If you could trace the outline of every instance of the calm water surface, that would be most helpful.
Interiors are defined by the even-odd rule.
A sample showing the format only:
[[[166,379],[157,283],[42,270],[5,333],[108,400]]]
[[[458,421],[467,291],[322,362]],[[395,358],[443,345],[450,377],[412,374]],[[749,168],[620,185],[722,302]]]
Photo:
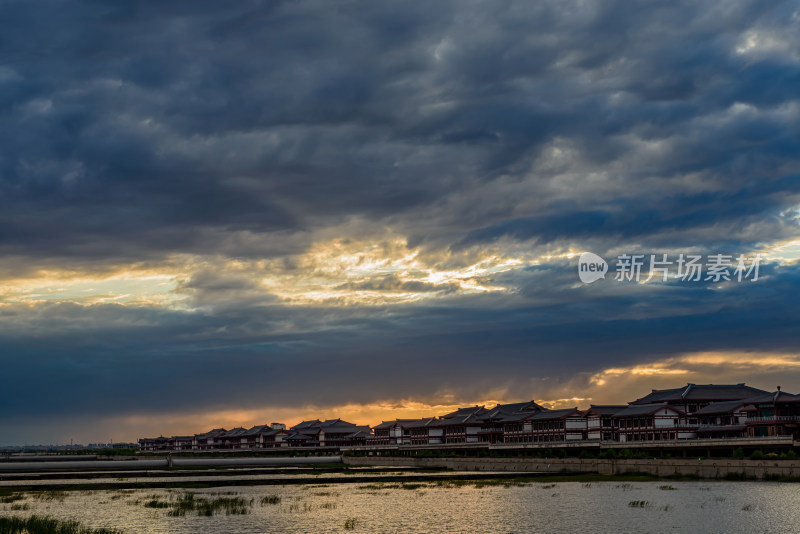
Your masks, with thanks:
[[[14,504],[29,506],[25,511],[11,511],[11,504],[0,505],[1,515],[26,515],[34,513],[79,520],[92,527],[115,527],[130,533],[190,533],[205,532],[250,533],[282,532],[293,533],[333,532],[462,533],[605,532],[792,532],[800,528],[800,484],[741,482],[606,482],[598,483],[560,482],[505,486],[479,486],[445,487],[432,484],[357,484],[232,487],[191,490],[180,489],[71,492],[46,500],[29,497]],[[237,497],[253,503],[246,515],[219,515],[199,517],[190,513],[183,517],[169,517],[167,509],[146,508],[143,504],[155,496],[162,501],[175,500],[189,491],[197,498]],[[261,498],[272,495],[280,496],[279,504],[260,504]]]

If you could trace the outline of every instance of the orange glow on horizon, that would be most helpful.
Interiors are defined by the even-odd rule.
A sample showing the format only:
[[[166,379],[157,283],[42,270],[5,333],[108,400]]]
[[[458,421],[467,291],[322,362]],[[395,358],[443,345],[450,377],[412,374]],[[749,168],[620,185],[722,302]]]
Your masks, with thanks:
[[[330,406],[310,405],[295,407],[264,406],[256,409],[222,409],[205,412],[131,415],[120,418],[108,418],[103,426],[114,429],[112,434],[115,440],[124,441],[153,436],[191,435],[215,428],[249,427],[276,422],[285,424],[288,428],[304,420],[322,420],[339,418],[358,425],[374,426],[383,421],[437,417],[463,407],[480,406],[491,408],[496,405],[532,400],[549,409],[572,408],[586,409],[592,404],[624,404],[649,393],[651,389],[663,389],[683,386],[687,383],[747,383],[752,386],[772,390],[770,385],[749,383],[748,378],[755,372],[767,371],[786,378],[786,370],[800,369],[800,355],[740,352],[700,352],[679,355],[628,367],[616,367],[578,375],[567,381],[545,387],[534,386],[531,396],[521,397],[502,387],[472,400],[444,392],[427,401],[404,399],[395,400],[385,399],[361,404],[351,403]]]

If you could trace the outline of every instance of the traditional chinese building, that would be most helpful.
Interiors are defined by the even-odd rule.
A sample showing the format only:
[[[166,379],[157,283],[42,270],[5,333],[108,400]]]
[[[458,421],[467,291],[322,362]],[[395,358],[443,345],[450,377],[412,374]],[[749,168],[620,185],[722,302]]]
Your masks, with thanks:
[[[532,401],[509,404],[499,404],[490,410],[486,410],[478,415],[478,419],[483,423],[479,434],[481,442],[494,443],[516,443],[523,442],[526,429],[524,420],[546,409]]]
[[[227,430],[223,428],[218,428],[201,434],[197,434],[193,437],[192,446],[192,450],[210,450],[220,448],[220,441],[218,441],[219,437],[227,432]]]
[[[258,425],[251,428],[241,435],[241,448],[246,449],[273,448],[281,447],[286,445],[285,440],[290,434],[285,428],[284,424],[274,423],[271,425]]]
[[[408,429],[410,442],[411,445],[437,445],[442,443],[443,431],[441,427],[431,426],[436,422],[436,418],[431,417],[417,420],[406,424],[405,427]]]
[[[372,428],[373,434],[372,438],[369,442],[377,445],[402,445],[411,443],[410,430],[409,425],[418,421],[415,419],[400,419],[393,421],[385,421],[378,425]]]
[[[747,399],[729,401],[713,402],[697,411],[694,415],[697,419],[698,425],[696,432],[698,438],[737,438],[746,436],[746,420],[754,409]]]
[[[617,413],[626,409],[627,405],[591,405],[589,409],[582,413],[586,423],[586,439],[591,440],[599,440],[608,441],[616,439],[616,433],[615,422],[613,416]]]
[[[236,427],[220,435],[215,440],[217,449],[237,449],[241,448],[243,434],[247,433],[247,429],[240,427]]]
[[[438,417],[385,421],[371,429],[338,419],[304,421],[286,430],[283,424],[259,425],[251,428],[215,429],[203,434],[139,439],[139,446],[142,451],[241,449],[292,447],[335,449],[356,446],[412,447],[469,444],[503,445],[589,441],[641,442],[698,439],[724,439],[776,437],[791,437],[800,441],[800,396],[778,391],[771,393],[742,384],[726,385],[699,385],[691,383],[679,388],[656,390],[626,405],[591,405],[585,412],[576,408],[549,410],[532,401],[497,405],[490,409],[477,405],[458,409]]]
[[[694,413],[714,402],[741,400],[768,394],[766,391],[747,386],[743,383],[732,385],[699,385],[690,383],[685,386],[679,388],[663,390],[654,390],[649,394],[630,403],[632,405],[640,405],[665,403],[685,414],[689,418],[686,423],[693,424],[699,424]]]
[[[532,442],[558,442],[578,440],[582,439],[585,431],[585,421],[581,411],[576,408],[563,409],[543,411],[526,419],[526,422],[530,423],[530,433],[525,436]]]
[[[656,441],[695,438],[696,426],[688,428],[683,425],[684,413],[680,410],[665,403],[645,404],[631,405],[613,415],[613,421],[617,438],[619,442],[642,441]]]
[[[773,393],[754,398],[749,400],[752,407],[751,415],[746,419],[747,435],[751,437],[784,436],[793,436],[794,440],[800,439],[800,432],[798,428],[800,421],[800,396],[783,392],[779,390]]]

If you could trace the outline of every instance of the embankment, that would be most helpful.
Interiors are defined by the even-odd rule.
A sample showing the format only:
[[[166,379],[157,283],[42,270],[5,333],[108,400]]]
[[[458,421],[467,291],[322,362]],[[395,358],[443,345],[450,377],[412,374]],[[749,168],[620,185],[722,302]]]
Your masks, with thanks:
[[[420,458],[396,457],[355,456],[343,456],[344,464],[364,466],[403,466],[421,468],[445,468],[454,470],[569,473],[595,473],[603,475],[620,475],[628,473],[641,473],[661,477],[695,477],[705,479],[733,479],[737,478],[758,479],[800,479],[800,461],[794,460],[767,461],[759,460],[715,459],[623,459],[533,458]]]
[[[67,471],[72,470],[80,471],[101,470],[142,470],[173,467],[177,468],[188,467],[247,467],[270,466],[299,466],[333,464],[341,463],[341,458],[337,456],[322,456],[320,457],[264,457],[242,458],[174,458],[170,457],[120,460],[98,460],[88,459],[81,461],[60,461],[42,460],[34,463],[28,459],[24,461],[12,461],[0,462],[0,473],[19,471],[33,472],[51,470]]]

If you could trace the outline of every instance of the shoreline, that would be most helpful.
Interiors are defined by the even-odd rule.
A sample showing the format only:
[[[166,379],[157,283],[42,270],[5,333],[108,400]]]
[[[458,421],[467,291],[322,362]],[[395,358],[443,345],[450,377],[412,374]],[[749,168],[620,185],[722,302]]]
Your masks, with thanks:
[[[636,459],[526,458],[522,457],[492,458],[427,458],[372,456],[363,457],[353,456],[343,456],[343,463],[354,466],[428,468],[442,468],[465,471],[491,471],[560,473],[615,475],[630,473],[643,474],[666,479],[670,477],[688,477],[707,480],[769,480],[800,481],[800,460],[759,460],[704,458],[688,459],[666,459],[662,458]]]
[[[800,478],[768,478],[764,479],[740,477],[706,478],[688,475],[659,476],[638,472],[630,472],[615,474],[581,473],[464,472],[438,474],[385,475],[371,477],[357,476],[327,476],[311,478],[285,478],[243,479],[220,477],[213,480],[195,481],[191,480],[155,481],[76,482],[70,483],[52,481],[34,485],[24,483],[0,486],[0,496],[19,492],[121,490],[138,489],[200,489],[220,487],[272,486],[317,486],[365,484],[407,485],[429,484],[456,487],[464,485],[505,485],[566,482],[580,483],[601,482],[748,482],[799,483]]]

